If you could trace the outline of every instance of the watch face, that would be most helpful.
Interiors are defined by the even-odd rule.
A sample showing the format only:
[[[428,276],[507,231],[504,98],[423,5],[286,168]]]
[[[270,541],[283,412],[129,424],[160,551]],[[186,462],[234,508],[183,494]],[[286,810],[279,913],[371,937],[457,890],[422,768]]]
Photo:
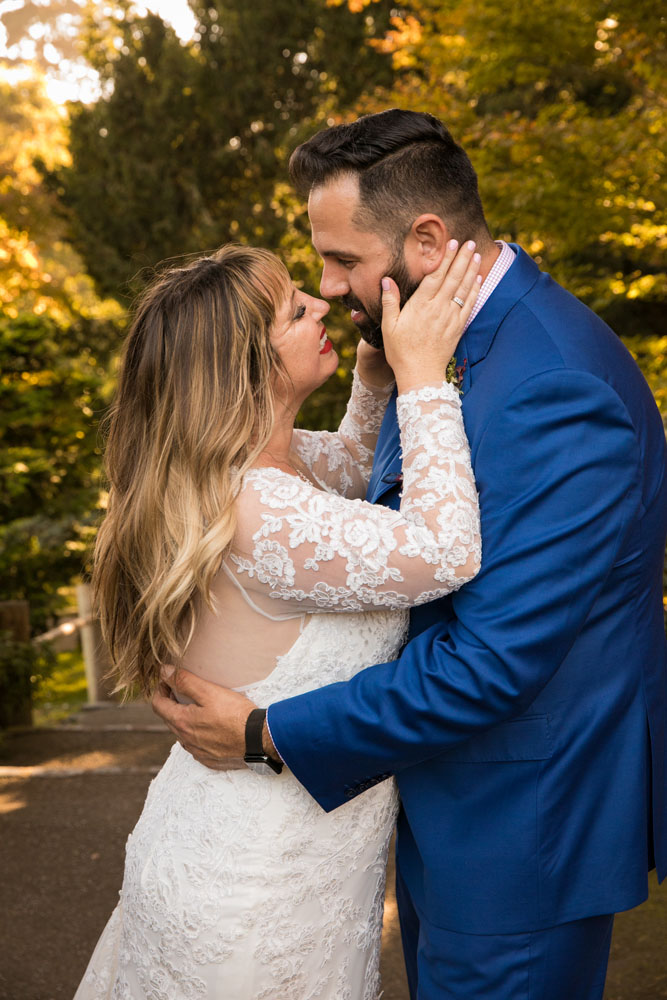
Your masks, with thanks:
[[[260,761],[246,761],[247,766],[254,772],[258,774],[268,776],[275,775],[275,770],[267,763]]]

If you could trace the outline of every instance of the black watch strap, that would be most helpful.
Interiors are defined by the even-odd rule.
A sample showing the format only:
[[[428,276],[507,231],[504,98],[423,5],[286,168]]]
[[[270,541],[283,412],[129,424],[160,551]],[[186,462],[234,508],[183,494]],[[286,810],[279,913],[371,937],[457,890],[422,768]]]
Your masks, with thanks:
[[[253,709],[247,719],[245,733],[245,762],[250,763],[265,763],[276,773],[281,773],[283,765],[281,761],[277,761],[269,756],[264,750],[262,740],[264,724],[267,713],[267,709]]]
[[[267,713],[265,709],[255,709],[250,712],[247,720],[245,733],[246,751],[246,755],[261,756],[265,753],[263,748],[262,741],[263,728]]]

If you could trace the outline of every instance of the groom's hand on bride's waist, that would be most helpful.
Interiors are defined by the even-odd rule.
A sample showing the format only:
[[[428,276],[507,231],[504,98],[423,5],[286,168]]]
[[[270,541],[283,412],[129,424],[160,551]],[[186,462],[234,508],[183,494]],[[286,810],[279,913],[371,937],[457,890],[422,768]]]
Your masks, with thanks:
[[[183,747],[200,763],[215,770],[226,770],[246,767],[244,760],[246,722],[251,711],[256,707],[250,700],[240,693],[207,681],[186,670],[164,666],[162,670],[160,682],[152,698],[152,708],[166,723]],[[267,746],[266,735],[263,741],[265,752],[275,753],[272,743]],[[177,696],[190,702],[185,705],[176,700]]]

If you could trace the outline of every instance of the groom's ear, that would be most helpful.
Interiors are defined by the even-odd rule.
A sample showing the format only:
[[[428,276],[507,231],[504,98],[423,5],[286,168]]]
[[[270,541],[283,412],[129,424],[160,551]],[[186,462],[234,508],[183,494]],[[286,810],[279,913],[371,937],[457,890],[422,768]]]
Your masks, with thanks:
[[[425,213],[416,218],[412,225],[406,241],[406,261],[425,275],[434,272],[441,262],[451,235],[445,223],[438,215],[431,213]]]

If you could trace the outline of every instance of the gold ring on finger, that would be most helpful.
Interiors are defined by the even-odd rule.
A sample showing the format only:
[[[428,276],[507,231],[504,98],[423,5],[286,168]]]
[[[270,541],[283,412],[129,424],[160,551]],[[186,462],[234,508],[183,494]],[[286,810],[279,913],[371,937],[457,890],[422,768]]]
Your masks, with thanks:
[[[460,308],[463,308],[465,303],[463,299],[458,296],[454,296],[452,299],[453,302],[457,304]]]

